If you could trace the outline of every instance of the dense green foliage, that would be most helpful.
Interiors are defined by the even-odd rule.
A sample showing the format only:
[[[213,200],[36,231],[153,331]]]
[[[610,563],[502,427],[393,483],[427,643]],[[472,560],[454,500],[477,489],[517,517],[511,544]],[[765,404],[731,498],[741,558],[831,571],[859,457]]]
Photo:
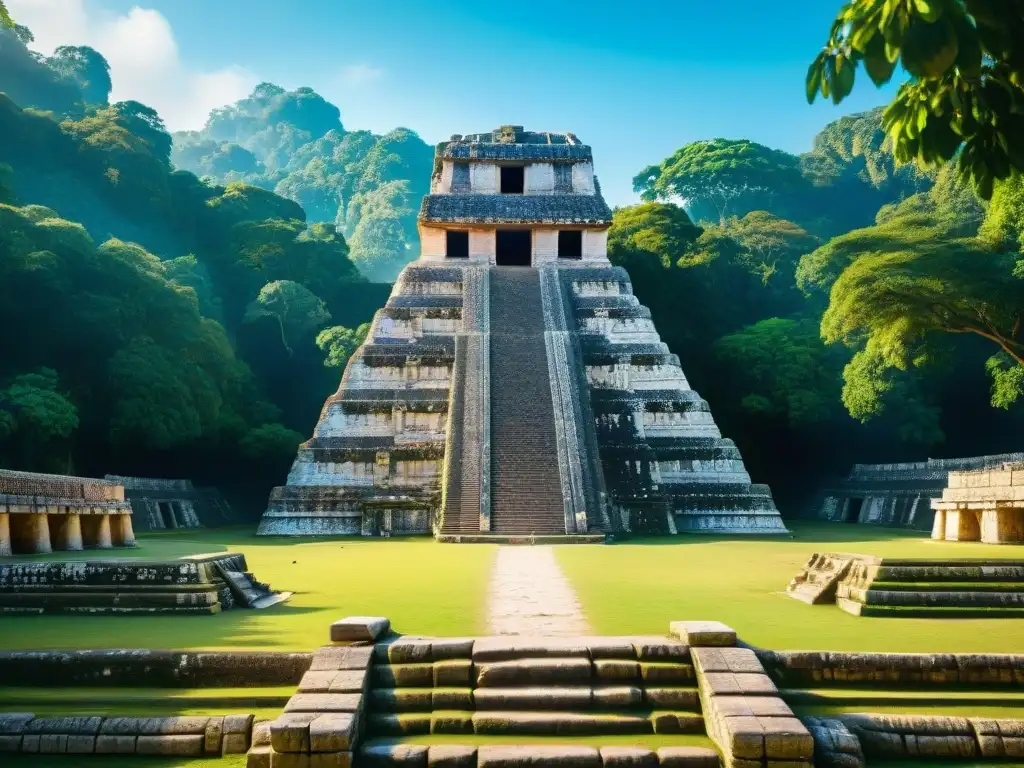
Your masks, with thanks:
[[[356,326],[367,321],[387,293],[365,281],[351,261],[344,237],[332,223],[308,224],[302,206],[269,190],[237,181],[221,187],[171,167],[172,140],[155,110],[137,102],[107,103],[111,87],[107,62],[94,49],[62,47],[46,60],[25,48],[32,34],[0,29],[0,60],[17,66],[0,66],[0,328],[7,329],[0,347],[0,464],[31,469],[189,477],[244,488],[258,498],[280,478],[338,378],[316,345],[317,333],[331,322]],[[312,99],[289,118],[311,128],[328,121],[336,111]],[[354,333],[336,324],[334,334]]]
[[[677,352],[693,385],[708,399],[725,433],[738,441],[755,475],[769,480],[783,503],[800,501],[818,485],[807,477],[844,471],[854,461],[921,459],[925,452],[958,455],[1015,450],[1022,410],[1015,405],[1024,390],[1024,347],[1019,333],[1024,305],[1024,184],[1018,174],[996,185],[992,203],[986,203],[950,168],[936,174],[896,163],[878,111],[842,118],[821,131],[811,152],[798,158],[744,141],[707,141],[689,145],[636,177],[637,190],[654,201],[616,210],[609,238],[609,257],[630,271],[638,297],[648,306],[665,341]]]
[[[972,178],[982,198],[990,199],[996,182],[1024,171],[1024,0],[858,0],[846,3],[837,16],[826,44],[807,71],[807,97],[812,103],[819,93],[838,104],[852,91],[860,64],[878,87],[890,81],[899,63],[912,79],[903,85],[885,113],[884,127],[894,141],[894,155],[899,162],[916,161],[921,167],[932,168],[957,158],[961,171]]]
[[[402,127],[380,137],[367,131],[347,132],[342,125],[338,108],[307,87],[290,92],[270,83],[262,83],[245,99],[212,112],[203,131],[176,133],[172,158],[176,166],[221,183],[240,181],[271,190],[302,205],[310,222],[332,223],[350,242],[352,260],[369,280],[392,281],[404,265],[417,257],[419,249],[416,222],[420,198],[427,193],[434,151],[414,133]]]

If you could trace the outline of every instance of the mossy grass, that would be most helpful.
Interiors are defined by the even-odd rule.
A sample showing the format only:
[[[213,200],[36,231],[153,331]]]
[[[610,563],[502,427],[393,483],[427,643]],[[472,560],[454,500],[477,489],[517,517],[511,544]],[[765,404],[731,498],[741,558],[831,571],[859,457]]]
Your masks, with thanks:
[[[819,705],[865,706],[869,704],[900,705],[905,703],[909,706],[933,708],[948,706],[975,705],[1014,708],[1018,708],[1021,713],[1017,716],[1024,718],[1024,691],[983,689],[965,687],[959,688],[941,685],[941,696],[937,696],[936,688],[893,689],[890,682],[879,688],[864,688],[859,686],[798,689],[784,689],[779,693],[789,704]]]
[[[138,547],[128,550],[92,551],[0,559],[4,561],[127,559],[151,560],[222,551],[244,552],[250,571],[275,588],[296,592],[289,601],[265,610],[230,610],[216,615],[176,616],[72,615],[0,616],[0,649],[147,648],[159,649],[310,650],[328,642],[327,627],[333,621],[345,615],[387,615],[397,631],[413,634],[474,635],[486,632],[486,580],[497,548],[488,545],[470,546],[444,545],[425,537],[381,539],[256,537],[254,527],[140,534]]]
[[[633,540],[601,547],[560,547],[555,551],[560,564],[575,588],[590,626],[599,634],[664,634],[670,621],[684,619],[717,619],[735,628],[743,641],[763,648],[893,652],[975,652],[1012,653],[1024,648],[1024,621],[988,618],[946,619],[855,617],[831,605],[810,606],[785,595],[785,587],[813,552],[843,551],[886,557],[942,559],[973,558],[996,561],[1021,558],[1020,547],[997,547],[975,543],[931,541],[926,532],[858,525],[788,522],[793,538],[730,537],[697,535]]]

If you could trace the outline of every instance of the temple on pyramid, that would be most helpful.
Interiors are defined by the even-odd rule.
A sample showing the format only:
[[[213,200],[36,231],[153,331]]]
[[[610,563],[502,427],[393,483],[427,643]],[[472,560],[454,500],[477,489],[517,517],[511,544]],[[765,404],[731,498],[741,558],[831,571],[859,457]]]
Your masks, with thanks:
[[[607,235],[612,217],[594,174],[591,148],[569,133],[527,132],[520,126],[504,126],[489,133],[455,136],[437,146],[430,188],[419,213],[420,259],[404,268],[385,307],[376,314],[368,339],[349,361],[337,392],[327,400],[312,438],[301,446],[285,485],[274,489],[258,531],[265,535],[365,535],[434,534],[445,540],[562,535],[602,537],[613,532],[774,534],[786,531],[767,486],[752,484],[735,444],[721,436],[707,405],[689,385],[678,360],[661,341],[648,310],[634,297],[627,272],[607,261]]]

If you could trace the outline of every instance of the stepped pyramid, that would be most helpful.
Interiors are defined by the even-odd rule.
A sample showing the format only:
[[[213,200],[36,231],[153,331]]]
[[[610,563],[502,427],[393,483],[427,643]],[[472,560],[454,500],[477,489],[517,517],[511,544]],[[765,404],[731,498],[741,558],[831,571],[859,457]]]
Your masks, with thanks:
[[[591,149],[571,134],[526,132],[519,126],[504,126],[490,133],[453,137],[437,146],[430,194],[424,198],[419,218],[422,257],[403,270],[385,307],[377,313],[368,340],[350,359],[338,391],[327,400],[312,439],[301,446],[285,486],[274,489],[258,532],[267,535],[377,535],[434,533],[448,540],[470,536],[589,535],[617,532],[781,533],[786,530],[766,486],[751,484],[736,446],[719,433],[705,401],[690,388],[677,359],[660,340],[647,309],[633,296],[628,274],[607,260],[607,232],[612,218],[594,175]]]

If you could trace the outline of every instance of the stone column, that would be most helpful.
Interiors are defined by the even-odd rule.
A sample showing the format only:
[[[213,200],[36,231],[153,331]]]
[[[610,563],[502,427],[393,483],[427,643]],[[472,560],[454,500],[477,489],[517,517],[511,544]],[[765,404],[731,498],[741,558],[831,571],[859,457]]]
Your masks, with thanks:
[[[51,525],[51,546],[57,551],[81,551],[83,547],[82,533],[79,515],[72,513],[53,515],[49,516],[49,521]]]
[[[0,515],[0,556],[10,556],[12,553],[9,519],[9,514],[3,511]]]
[[[934,513],[933,527],[932,531],[931,538],[937,540],[945,540],[946,536],[946,510],[936,509]]]
[[[49,532],[48,516],[44,513],[32,513],[25,516],[25,548],[24,554],[50,554],[52,550]]]
[[[112,548],[111,535],[110,515],[103,514],[101,515],[91,515],[87,516],[82,520],[84,545],[90,548]]]
[[[119,515],[120,535],[121,546],[132,547],[136,546],[136,539],[134,533],[131,514]]]

